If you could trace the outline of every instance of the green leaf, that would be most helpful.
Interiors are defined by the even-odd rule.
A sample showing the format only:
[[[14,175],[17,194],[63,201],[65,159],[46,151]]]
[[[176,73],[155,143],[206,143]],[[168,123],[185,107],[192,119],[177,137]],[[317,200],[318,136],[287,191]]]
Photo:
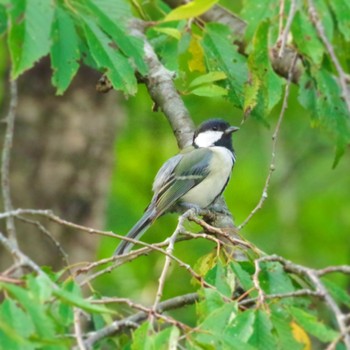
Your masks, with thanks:
[[[178,345],[180,333],[179,329],[177,327],[173,326],[165,329],[155,335],[152,346],[153,346],[153,349],[166,350],[178,349]]]
[[[203,85],[194,89],[190,91],[190,93],[198,96],[213,97],[226,96],[228,93],[229,92],[225,89],[217,85],[212,84],[210,85]]]
[[[313,126],[322,126],[334,137],[337,149],[334,167],[339,160],[339,155],[343,154],[345,148],[350,140],[350,114],[341,96],[342,94],[339,86],[333,75],[323,68],[319,69],[315,68],[305,72],[300,81],[299,88],[299,101],[304,107],[310,110],[312,117]]]
[[[14,301],[10,299],[6,299],[0,306],[0,349],[23,350],[28,350],[36,348],[35,346],[28,341],[29,336],[34,332],[34,327],[32,322],[30,318],[22,309],[18,307]]]
[[[107,69],[106,74],[110,80],[113,86],[117,90],[121,90],[132,95],[136,93],[137,83],[133,69],[127,59],[114,47],[112,47],[111,42],[107,35],[93,22],[85,18],[85,23],[84,30],[92,56],[99,66],[99,67]]]
[[[27,278],[27,286],[30,291],[32,297],[40,303],[42,304],[49,300],[52,294],[53,286],[53,285],[50,279],[45,275],[40,275],[36,276],[32,275],[28,275]]]
[[[251,263],[243,262],[231,262],[230,266],[237,277],[244,290],[247,291],[253,288],[254,286],[252,279],[252,274],[254,271],[254,267]]]
[[[244,0],[242,8],[241,17],[246,21],[247,25],[245,31],[245,36],[246,42],[250,43],[252,39],[256,30],[262,21],[271,18],[275,19],[278,15],[279,7],[279,3],[274,0],[262,0],[258,1],[254,0]]]
[[[208,23],[205,28],[205,34],[202,43],[205,53],[206,62],[210,71],[223,71],[227,76],[228,99],[235,105],[240,108],[243,108],[244,96],[243,89],[248,75],[246,61],[245,57],[244,57],[238,53],[236,47],[232,43],[231,33],[227,27],[223,25],[215,23]]]
[[[192,88],[201,85],[215,82],[221,80],[223,80],[227,78],[227,76],[224,72],[218,71],[214,71],[200,76],[192,80],[190,84],[189,83],[189,88]]]
[[[260,265],[262,270],[260,274],[260,284],[264,291],[268,294],[284,293],[293,292],[295,289],[291,280],[288,274],[284,270],[281,264],[277,262],[267,262]],[[288,302],[288,299],[284,299],[283,302]]]
[[[268,43],[269,29],[270,25],[268,21],[263,21],[257,29],[252,42],[252,51],[248,58],[249,80],[245,86],[245,95],[244,110],[245,114],[248,114],[255,108],[259,101],[258,96],[260,90],[263,98],[261,101],[263,104],[262,109],[264,115],[259,116],[263,118],[269,114],[274,106],[280,101],[282,94],[282,88],[283,84],[282,80],[274,71],[270,63]]]
[[[323,342],[328,342],[332,341],[338,337],[339,333],[327,326],[316,318],[315,316],[305,311],[295,307],[290,307],[290,311],[296,322],[297,323],[308,332]]]
[[[272,324],[267,313],[262,310],[256,310],[256,316],[253,329],[253,333],[249,340],[249,344],[254,346],[260,350],[272,350],[277,348],[275,339],[272,334]]]
[[[319,18],[323,26],[325,33],[325,34],[329,41],[333,41],[334,25],[332,16],[329,6],[328,8],[328,4],[332,2],[328,2],[328,0],[326,4],[325,0],[319,0],[315,1],[315,7]]]
[[[153,329],[152,325],[148,322],[144,322],[133,334],[133,342],[131,346],[131,350],[141,350],[139,349],[146,350],[153,350],[152,344],[152,340],[151,336]]]
[[[184,5],[180,6],[176,8],[166,15],[166,16],[163,20],[164,22],[171,21],[186,19],[187,19],[199,16],[210,9],[212,6],[218,2],[218,0],[194,0]]]
[[[9,35],[8,37],[10,53],[12,61],[12,70],[11,74],[13,79],[17,78],[23,72],[33,66],[36,61],[48,54],[50,47],[51,26],[53,21],[54,5],[52,0],[21,0],[13,2],[13,6],[9,9],[10,26]]]
[[[336,19],[336,23],[339,29],[339,30],[342,34],[347,42],[350,42],[350,20],[349,22],[350,14],[350,4],[348,0],[337,0],[335,1],[330,1],[329,4],[331,7],[335,15]]]
[[[216,290],[212,289],[204,289],[199,292],[203,295],[202,296],[200,302],[196,304],[196,309],[199,321],[204,319],[210,314],[216,310],[224,305],[224,301],[222,300],[222,296]]]
[[[77,71],[79,67],[78,61],[80,57],[80,52],[78,44],[79,40],[75,28],[74,23],[70,16],[59,6],[56,7],[55,18],[52,29],[52,45],[50,54],[51,58],[51,65],[53,70],[52,81],[53,85],[57,88],[57,94],[60,95],[66,90]]]
[[[32,293],[28,293],[28,291],[22,288],[12,284],[6,283],[0,283],[0,287],[8,291],[27,311],[30,316],[39,337],[43,339],[49,339],[54,337],[54,325],[52,319],[46,315],[44,307],[45,306],[36,301]]]
[[[299,51],[304,55],[310,58],[313,62],[315,64],[319,66],[322,62],[324,51],[324,47],[318,38],[317,32],[306,13],[298,11],[296,14],[291,28],[294,42],[297,46]]]
[[[59,289],[57,288],[53,290],[53,294],[58,297],[64,302],[78,307],[89,312],[104,313],[114,313],[114,311],[106,308],[102,306],[93,304],[82,297],[80,289],[73,281],[69,281],[65,287],[65,289],[61,288]]]
[[[228,332],[234,337],[238,337],[236,338],[243,342],[247,342],[248,340],[251,336],[253,332],[253,327],[255,320],[255,311],[253,310],[246,310],[246,311],[239,313],[234,319],[232,323],[232,325],[228,330]]]
[[[7,28],[7,14],[4,6],[2,5],[0,5],[0,36],[6,32]]]
[[[119,49],[134,62],[140,74],[146,75],[148,68],[144,60],[144,52],[143,47],[144,45],[142,40],[132,35],[123,24],[124,21],[116,20],[114,15],[108,11],[110,7],[101,6],[101,1],[84,0],[84,6],[88,6],[94,18],[102,29],[113,38]]]
[[[215,286],[219,292],[228,297],[231,297],[233,292],[234,286],[234,280],[233,275],[229,275],[228,272],[229,271],[219,260],[214,267],[214,268],[209,271],[205,277],[205,280],[210,284]]]
[[[179,30],[175,28],[165,27],[153,27],[153,30],[157,32],[165,34],[174,38],[178,40],[180,40],[182,35],[180,31]]]
[[[338,302],[347,306],[348,307],[350,307],[350,296],[347,291],[343,288],[342,288],[335,283],[327,279],[323,279],[324,284],[327,288],[334,299],[338,301]]]
[[[282,311],[280,307],[273,307],[272,310],[271,319],[273,326],[277,333],[278,337],[278,342],[280,350],[281,349],[296,350],[304,350],[304,345],[299,342],[295,339],[291,325],[291,319],[286,312]]]

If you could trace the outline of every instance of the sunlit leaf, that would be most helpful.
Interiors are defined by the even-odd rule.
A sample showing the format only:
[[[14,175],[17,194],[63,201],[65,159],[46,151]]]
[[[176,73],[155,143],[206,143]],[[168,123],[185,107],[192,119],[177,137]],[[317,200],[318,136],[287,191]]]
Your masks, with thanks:
[[[227,76],[224,72],[218,71],[213,71],[215,72],[210,72],[206,74],[200,76],[192,80],[190,84],[189,83],[189,88],[194,88],[192,87],[198,86],[204,84],[212,83],[218,81],[223,80],[227,78]]]
[[[176,8],[166,15],[166,17],[162,20],[165,21],[171,21],[178,20],[187,19],[199,16],[208,10],[215,4],[219,1],[217,0],[194,0],[184,5],[180,6]]]
[[[157,31],[157,32],[165,34],[170,36],[178,40],[180,40],[182,35],[180,31],[179,30],[175,28],[165,27],[153,27],[153,30]]]
[[[217,85],[211,84],[207,84],[209,85],[203,85],[193,89],[193,90],[190,91],[192,95],[193,94],[198,96],[213,97],[226,96],[228,93],[229,92],[225,89]]]
[[[54,5],[52,0],[20,0],[12,3],[13,6],[9,8],[9,12],[10,26],[8,39],[11,58],[12,60],[12,78],[16,78],[22,73],[33,66],[35,62],[49,53],[51,41],[51,28],[53,20],[54,10]]]

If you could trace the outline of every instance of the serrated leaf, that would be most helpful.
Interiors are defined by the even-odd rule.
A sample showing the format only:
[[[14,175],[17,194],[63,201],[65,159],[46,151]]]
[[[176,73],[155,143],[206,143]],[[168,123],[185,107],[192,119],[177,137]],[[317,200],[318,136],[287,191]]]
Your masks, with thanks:
[[[338,337],[339,333],[327,326],[316,318],[315,316],[305,311],[295,307],[291,307],[290,310],[294,318],[296,323],[300,326],[306,331],[314,336],[323,342],[328,342],[332,341]]]
[[[146,350],[151,350],[152,348],[151,333],[153,330],[153,326],[148,322],[144,322],[133,334],[133,341],[131,347],[132,350],[141,350],[139,349]]]
[[[269,318],[269,315],[265,311],[257,309],[256,314],[253,330],[253,334],[249,339],[249,344],[250,344],[256,347],[260,350],[272,350],[277,348],[275,339],[272,334],[272,324]]]
[[[54,5],[52,0],[22,0],[13,3],[9,10],[10,27],[9,31],[8,40],[12,64],[11,76],[14,79],[26,70],[32,67],[36,61],[48,54],[50,47],[50,42],[51,28],[54,12]]]
[[[85,23],[84,30],[92,56],[99,66],[99,67],[107,69],[106,73],[114,88],[125,92],[132,95],[136,93],[137,83],[133,69],[126,58],[122,54],[118,52],[117,48],[113,47],[107,35],[93,22],[85,18]]]
[[[269,114],[274,106],[280,101],[282,94],[282,89],[283,83],[281,78],[277,76],[272,67],[270,62],[269,55],[268,40],[270,23],[268,21],[264,21],[258,27],[254,36],[252,44],[252,49],[248,59],[249,79],[245,87],[245,92],[244,111],[246,115],[252,111],[260,101],[259,96],[259,90],[261,93],[263,106],[260,108],[263,112],[262,119]]]
[[[210,84],[206,85],[203,85],[194,89],[190,91],[190,93],[198,96],[211,97],[215,97],[226,96],[228,93],[229,92],[225,89],[217,85],[213,84],[209,85]]]
[[[212,289],[204,289],[199,291],[202,297],[200,300],[200,302],[196,304],[196,308],[198,317],[199,322],[200,321],[204,319],[215,310],[219,308],[224,305],[224,301],[222,300],[222,296],[216,290]]]
[[[208,271],[212,269],[215,265],[217,261],[217,256],[216,252],[212,251],[211,252],[199,258],[195,265],[195,271],[202,276],[206,275]]]
[[[331,7],[336,17],[336,23],[339,29],[339,30],[343,35],[346,41],[350,42],[350,20],[349,22],[350,14],[350,4],[348,0],[338,0],[334,1],[330,1],[329,4]]]
[[[319,65],[321,64],[324,52],[324,47],[319,39],[316,31],[308,16],[303,12],[298,11],[296,14],[291,28],[292,32],[293,38],[300,52],[308,57],[312,60],[314,64]]]
[[[180,31],[179,30],[175,28],[165,27],[153,27],[153,31],[154,30],[157,32],[165,34],[174,38],[178,40],[180,40],[182,35]]]
[[[109,7],[101,6],[101,1],[85,0],[84,2],[84,6],[87,6],[91,11],[93,15],[100,27],[109,35],[113,38],[119,49],[128,57],[134,62],[140,74],[145,76],[148,71],[148,68],[144,60],[144,49],[143,51],[144,44],[142,40],[134,36],[127,30],[122,21],[116,21],[114,17],[112,12],[111,14],[107,11]]]
[[[176,8],[166,15],[166,17],[162,20],[165,22],[170,21],[174,21],[178,20],[187,19],[199,16],[210,9],[212,6],[218,2],[218,0],[195,0],[183,5]]]
[[[239,54],[236,48],[232,43],[231,33],[226,26],[215,23],[210,23],[206,25],[205,32],[202,43],[205,53],[206,62],[210,71],[223,71],[227,76],[228,99],[237,107],[242,108],[244,100],[244,96],[243,89],[248,75],[246,62],[246,58]]]
[[[60,95],[66,90],[77,71],[79,67],[78,61],[80,57],[79,42],[73,21],[69,15],[59,6],[56,7],[55,18],[52,29],[52,45],[50,53],[51,61],[51,65],[53,70],[52,81],[53,85],[57,88],[57,94]]]
[[[311,350],[311,343],[310,339],[305,331],[299,325],[294,322],[291,322],[290,325],[291,326],[293,335],[296,341],[302,344],[302,350]],[[287,348],[290,349],[292,348]]]
[[[332,15],[330,11],[328,4],[331,3],[327,1],[327,3],[323,0],[318,0],[316,1],[315,2],[315,7],[319,18],[323,26],[325,34],[329,41],[333,41],[334,25]]]
[[[200,76],[192,80],[190,84],[189,83],[189,88],[192,88],[201,85],[211,83],[218,81],[223,80],[227,78],[227,76],[224,72],[220,71],[214,71]]]

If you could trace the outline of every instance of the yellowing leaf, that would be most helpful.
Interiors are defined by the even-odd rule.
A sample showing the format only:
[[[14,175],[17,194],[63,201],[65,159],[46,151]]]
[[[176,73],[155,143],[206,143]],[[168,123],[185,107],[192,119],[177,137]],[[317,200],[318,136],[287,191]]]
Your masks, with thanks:
[[[181,38],[181,33],[178,29],[174,28],[164,27],[154,27],[153,29],[158,32],[161,33],[165,34],[174,38],[178,40],[182,39]]]
[[[296,323],[292,321],[290,324],[291,326],[293,335],[295,339],[296,340],[300,343],[304,345],[304,346],[303,350],[311,350],[311,342],[309,337],[303,328],[302,328]]]
[[[225,88],[223,88],[217,85],[212,84],[210,85],[202,85],[197,88],[193,89],[190,93],[198,96],[211,97],[227,96],[228,92]]]
[[[195,35],[192,35],[189,47],[189,52],[191,53],[192,57],[189,61],[188,63],[190,71],[194,71],[205,72],[204,57],[204,52],[202,46],[201,46],[199,41],[200,37]]]
[[[164,22],[171,21],[186,19],[196,17],[202,14],[211,8],[214,4],[218,2],[218,0],[195,0],[183,5],[178,7],[169,13],[163,20]]]

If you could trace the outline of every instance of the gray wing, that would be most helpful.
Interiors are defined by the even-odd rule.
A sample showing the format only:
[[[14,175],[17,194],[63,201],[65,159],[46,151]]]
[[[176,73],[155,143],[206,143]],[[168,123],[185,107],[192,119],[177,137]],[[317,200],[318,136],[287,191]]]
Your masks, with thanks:
[[[177,154],[164,163],[160,169],[159,170],[154,180],[152,189],[155,194],[159,192],[160,190],[168,180],[176,167],[180,161],[183,157],[183,154]]]

